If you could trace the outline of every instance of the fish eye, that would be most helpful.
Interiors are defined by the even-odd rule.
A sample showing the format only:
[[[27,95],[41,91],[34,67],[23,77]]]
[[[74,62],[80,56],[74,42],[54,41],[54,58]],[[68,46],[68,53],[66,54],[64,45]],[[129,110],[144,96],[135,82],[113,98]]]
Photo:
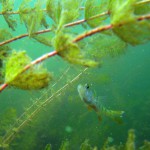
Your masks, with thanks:
[[[87,84],[85,84],[85,88],[88,89],[89,89],[89,85]]]

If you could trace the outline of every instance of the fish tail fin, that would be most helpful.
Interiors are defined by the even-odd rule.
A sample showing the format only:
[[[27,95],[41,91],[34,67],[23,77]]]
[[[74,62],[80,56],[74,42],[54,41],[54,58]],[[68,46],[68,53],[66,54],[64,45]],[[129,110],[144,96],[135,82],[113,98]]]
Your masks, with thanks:
[[[123,114],[126,112],[122,111],[118,111],[105,109],[105,114],[113,120],[119,124],[122,124],[123,122]]]
[[[123,114],[126,112],[122,111],[115,111],[115,113],[112,119],[119,124],[123,124]]]

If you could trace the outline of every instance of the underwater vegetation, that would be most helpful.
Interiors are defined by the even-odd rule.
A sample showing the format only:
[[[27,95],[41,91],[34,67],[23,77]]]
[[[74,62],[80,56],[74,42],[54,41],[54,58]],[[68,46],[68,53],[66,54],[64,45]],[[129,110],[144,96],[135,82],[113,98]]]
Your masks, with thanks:
[[[15,3],[10,0],[5,1],[1,0],[2,7],[1,14],[4,18],[9,28],[15,31],[18,23],[24,24],[28,33],[16,37],[10,38],[13,35],[6,29],[1,29],[0,46],[1,50],[0,55],[1,73],[0,73],[2,80],[4,83],[1,87],[1,91],[8,86],[31,90],[32,89],[39,89],[48,86],[48,82],[51,81],[51,76],[49,72],[41,66],[33,69],[33,65],[40,63],[46,59],[55,55],[58,55],[62,58],[70,63],[76,64],[88,67],[93,67],[100,66],[102,58],[107,55],[115,56],[124,53],[126,46],[130,44],[133,45],[143,44],[149,40],[149,27],[150,29],[149,20],[149,1],[130,0],[126,1],[121,0],[117,1],[110,0],[106,1],[91,0],[81,1],[77,0],[73,1],[65,0],[60,1],[48,0],[45,3],[38,0],[34,2],[34,7],[31,7],[31,1],[23,0],[18,9],[14,11],[14,5]],[[28,55],[22,55],[21,58],[17,57],[21,52],[16,51],[14,56],[14,52],[10,52],[11,48],[6,45],[27,36],[49,47],[54,47],[55,50],[44,55],[33,61],[27,59]],[[89,28],[83,26],[82,30],[85,31],[75,36],[72,30],[66,29],[67,27],[85,23]],[[13,66],[7,64],[10,59],[18,61],[21,65],[17,66],[15,63]],[[53,20],[53,24],[51,28],[46,18],[46,16]],[[9,58],[5,61],[7,65],[3,65],[4,59],[6,59],[9,50]],[[14,19],[14,15],[19,15],[20,21]],[[49,37],[40,35],[49,32]],[[84,19],[76,21],[76,20],[81,18],[84,14]],[[24,84],[24,80],[27,80],[27,85],[20,85]],[[39,31],[40,27],[46,28],[46,29]],[[46,10],[41,7],[46,4]],[[14,76],[7,75],[15,72]],[[32,81],[36,81],[33,86]],[[26,74],[26,70],[30,70]],[[39,78],[40,74],[42,78]],[[32,80],[29,80],[31,76]]]
[[[40,98],[36,99],[18,118],[17,111],[13,108],[3,113],[5,115],[0,115],[1,120],[0,137],[0,148],[4,149],[8,149],[12,142],[20,133],[27,126],[36,118],[41,111],[45,109],[52,100],[61,96],[67,88],[69,89],[73,83],[81,78],[81,76],[86,75],[86,71],[89,68],[98,68],[103,67],[103,59],[110,57],[120,57],[126,53],[129,46],[137,46],[149,42],[150,38],[150,0],[69,0],[33,0],[22,0],[18,6],[17,1],[7,0],[0,0],[0,17],[3,21],[0,27],[0,92],[7,91],[7,87],[14,89],[18,89],[31,91],[36,90],[46,90],[46,92],[41,94]],[[78,67],[76,73],[72,72],[71,76],[68,75],[69,70],[67,68],[63,76],[67,76],[65,80],[61,75],[56,80],[55,76],[60,75],[50,70],[51,66],[46,65],[46,60],[58,57],[62,60],[61,61],[68,64],[68,65]],[[30,42],[36,42],[37,45],[42,45],[48,51],[40,50],[41,54],[37,58],[33,59],[31,53],[37,53],[25,45],[28,48],[22,49],[21,43],[19,49],[14,43],[22,40],[28,37]],[[134,140],[135,136],[133,130],[130,130],[127,141],[123,149],[135,149]],[[80,149],[84,150],[98,149],[95,147],[91,147],[87,139],[83,144],[81,144]],[[102,75],[96,78],[104,84],[109,82],[112,80],[106,75]],[[105,143],[103,149],[118,149],[122,146],[108,146],[109,141]],[[68,149],[70,144],[69,141],[64,141],[62,144],[60,149]],[[149,146],[149,142],[145,142],[144,146],[143,146],[138,149],[145,149]],[[59,88],[53,92],[53,88],[57,83]],[[57,70],[62,67],[57,64],[57,60],[55,69]],[[51,149],[50,145],[47,145],[45,149]],[[65,82],[63,85],[59,84],[59,81]],[[19,29],[23,27],[23,32]],[[4,101],[4,99],[0,99],[0,101]],[[76,27],[79,29],[75,31]]]
[[[150,142],[148,141],[144,141],[144,142],[143,146],[141,146],[137,148],[135,144],[135,134],[133,129],[131,129],[128,131],[128,135],[127,140],[125,144],[116,145],[112,145],[112,141],[110,137],[108,137],[108,138],[100,150],[149,150],[150,148]],[[78,149],[83,150],[98,150],[98,147],[94,146],[94,147],[90,145],[90,143],[88,139],[86,139],[80,146]],[[70,144],[68,140],[64,141],[63,141],[59,149],[60,150],[71,150],[70,148],[71,142]],[[52,150],[51,145],[49,144],[47,144],[45,148],[45,150]],[[113,146],[110,146],[111,145]]]

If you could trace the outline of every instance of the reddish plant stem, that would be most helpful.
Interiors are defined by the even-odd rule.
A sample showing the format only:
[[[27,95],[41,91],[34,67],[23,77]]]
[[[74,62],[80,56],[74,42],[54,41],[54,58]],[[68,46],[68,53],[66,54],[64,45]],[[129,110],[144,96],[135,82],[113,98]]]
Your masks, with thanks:
[[[8,40],[4,41],[0,43],[0,46],[3,46],[4,45],[12,42],[26,37],[30,35],[27,33],[25,34],[20,35]],[[77,25],[83,23],[87,21],[86,19],[82,19],[80,20],[75,22],[69,23],[65,25],[64,26],[64,27],[68,27]],[[96,18],[101,17],[110,13],[106,12],[102,12],[104,13],[99,14],[88,19],[89,20],[95,19]],[[35,33],[36,35],[45,33],[50,32],[51,32],[51,29],[44,29],[46,30],[42,30]]]
[[[137,21],[140,21],[150,19],[150,14],[146,15],[144,15],[137,18]]]
[[[10,43],[19,39],[29,36],[29,34],[27,33],[25,34],[23,34],[19,36],[17,36],[8,40],[4,41],[0,43],[0,46],[2,46],[6,44]],[[46,30],[42,30],[35,33],[36,35],[49,32],[52,30],[50,29],[44,29]]]
[[[73,40],[73,42],[77,42],[87,37],[97,33],[100,32],[107,30],[112,28],[113,27],[110,23],[110,25],[102,26],[104,27],[99,27],[89,31],[78,36]]]
[[[55,51],[52,51],[52,52],[46,54],[40,57],[33,61],[29,64],[24,67],[21,71],[20,74],[28,70],[30,67],[43,61],[46,59],[55,55],[59,52]],[[0,92],[4,90],[8,85],[9,84],[5,83],[1,85],[0,88]]]
[[[9,84],[5,83],[1,85],[0,88],[0,92],[5,89],[8,85]]]
[[[91,30],[76,37],[73,41],[73,42],[77,42],[87,37],[100,32],[114,28],[113,27],[113,25],[111,24],[109,25],[108,25],[101,27],[96,28]],[[31,63],[24,67],[20,73],[20,74],[24,72],[30,68],[31,66],[39,63],[50,57],[54,56],[55,55],[59,53],[55,50],[55,51],[48,53],[42,56],[31,62]],[[150,19],[150,13],[149,15],[139,16],[141,17],[137,18],[137,21],[141,21],[146,19]],[[5,89],[8,85],[7,83],[3,83],[5,84],[1,85],[0,90],[0,92]],[[124,24],[118,24],[118,27],[121,26],[125,25],[126,23]]]
[[[109,25],[107,25],[93,29],[76,37],[73,41],[73,42],[77,42],[87,37],[97,33],[100,32],[114,28],[113,27],[113,25],[111,24]],[[150,19],[150,14],[142,16],[141,16],[137,18],[137,21],[142,21],[143,20]],[[121,24],[123,23],[121,23],[115,26],[116,27],[119,26],[117,27],[122,26],[128,24],[126,23]]]
[[[55,56],[57,53],[58,55],[58,52],[54,50],[54,51],[48,53],[43,55],[43,56],[40,57],[33,61],[29,64],[23,68],[20,74],[24,72],[30,68],[31,66],[39,63],[50,57]]]

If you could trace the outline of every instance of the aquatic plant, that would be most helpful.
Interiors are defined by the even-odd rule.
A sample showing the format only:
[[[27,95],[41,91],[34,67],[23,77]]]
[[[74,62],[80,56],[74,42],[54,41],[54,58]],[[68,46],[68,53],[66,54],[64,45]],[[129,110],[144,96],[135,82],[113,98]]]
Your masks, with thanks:
[[[80,149],[81,150],[97,150],[96,146],[95,148],[91,148],[93,147],[89,144],[89,140],[88,139],[84,139],[86,140],[81,144]]]
[[[1,0],[2,9],[0,13],[4,18],[8,26],[7,30],[5,29],[0,29],[0,83],[4,83],[0,86],[0,91],[4,90],[7,86],[29,90],[36,89],[40,89],[48,86],[52,78],[51,74],[41,63],[47,59],[56,55],[60,56],[64,60],[72,64],[77,64],[86,67],[99,67],[103,58],[106,56],[117,56],[126,52],[125,48],[129,45],[134,45],[142,44],[150,40],[150,0],[126,0],[128,1],[121,0],[117,1],[111,0],[100,0],[102,1],[94,0],[88,0],[84,1],[78,0],[49,0],[45,1],[46,7],[44,10],[42,6],[43,2],[37,0],[33,7],[30,0],[23,0],[17,11],[15,10],[13,1],[9,0]],[[6,147],[15,137],[23,127],[30,123],[30,122],[51,100],[59,95],[63,89],[80,77],[86,69],[82,71],[70,81],[48,98],[40,101],[42,98],[38,100],[32,105],[20,116],[12,127],[2,139],[1,142],[1,147]],[[12,51],[12,49],[8,44],[29,36],[31,40],[35,40],[55,50],[49,52],[32,61],[26,53],[27,50],[21,51]],[[24,25],[27,31],[27,33],[14,37],[12,37],[11,30],[15,31],[20,23]],[[72,28],[78,25],[82,25],[82,29],[76,35]],[[19,15],[20,22],[15,19],[15,15]],[[48,36],[44,36],[44,33],[48,33]],[[84,17],[82,20],[83,14],[84,12]]]
[[[43,65],[37,66],[30,67],[30,70],[26,71],[27,72],[21,74],[22,68],[28,64],[29,64],[31,60],[30,59],[26,54],[26,52],[24,51],[19,52],[13,51],[11,55],[9,57],[6,63],[5,76],[5,82],[11,86],[14,86],[23,89],[29,89],[27,90],[35,89],[39,89],[48,86],[49,81],[51,78],[51,76],[46,69],[45,69],[41,66]],[[13,71],[13,75],[12,73]]]
[[[149,150],[150,146],[150,142],[146,141],[144,142],[143,146],[138,147],[140,148],[135,148],[135,134],[133,129],[130,129],[128,132],[128,136],[127,140],[125,144],[115,145],[111,146],[109,145],[110,143],[108,139],[106,141],[100,150],[137,150],[135,149],[144,150]],[[91,146],[88,139],[85,139],[85,140],[81,145],[79,149],[82,150],[98,150],[98,148],[96,146],[94,147]],[[73,145],[73,143],[71,143],[67,140],[65,141],[63,141],[61,145],[59,150],[70,150],[69,145]],[[45,150],[51,150],[50,144],[47,144],[45,148]]]
[[[27,70],[33,65],[35,65],[46,59],[55,55],[59,55],[64,59],[71,63],[78,64],[89,67],[99,66],[100,61],[99,59],[105,55],[102,54],[106,51],[106,53],[111,55],[115,55],[122,52],[127,44],[135,45],[144,43],[149,40],[149,27],[150,29],[149,21],[150,17],[149,12],[149,1],[145,0],[141,1],[137,0],[133,0],[123,1],[124,0],[117,1],[109,0],[100,2],[96,0],[91,1],[89,0],[84,1],[74,0],[69,1],[69,0],[58,1],[50,0],[46,0],[46,9],[41,8],[43,3],[39,0],[36,1],[34,7],[31,7],[31,1],[24,0],[20,5],[17,11],[14,11],[14,3],[9,0],[5,1],[1,1],[2,6],[2,10],[0,14],[3,15],[4,18],[9,27],[14,31],[17,27],[18,22],[13,18],[13,15],[19,14],[20,22],[24,24],[28,32],[29,33],[14,37],[11,39],[5,40],[4,35],[3,36],[4,41],[0,43],[0,47],[10,43],[27,36],[56,49],[55,51],[48,53],[34,61],[23,67],[22,68],[21,74]],[[90,30],[83,33],[79,33],[79,35],[75,37],[71,29],[68,33],[68,31],[64,28],[67,27],[74,26],[82,23],[86,23],[90,28]],[[104,46],[103,50],[104,52],[102,52],[91,47],[92,43],[87,49],[87,44],[83,44],[80,48],[81,41],[86,38],[86,43],[90,40],[86,37],[88,37],[95,34],[99,35],[92,41],[99,44],[100,49],[103,44],[107,42]],[[49,26],[46,19],[46,15],[50,17],[53,21],[53,27],[50,29],[46,29],[39,31],[40,27],[48,28]],[[114,38],[119,38],[116,45],[119,46],[119,49],[111,48],[107,45],[114,45],[110,44]],[[53,36],[49,37],[39,36],[39,34],[50,32],[50,30]],[[4,81],[5,83],[0,87],[1,91],[10,85],[8,81]],[[75,20],[79,19],[82,15],[80,8],[83,8],[84,12],[84,19],[76,21]],[[24,88],[24,86],[18,86],[18,88],[29,89],[33,88]],[[110,20],[110,24],[106,26],[108,18]],[[94,36],[90,38],[91,41]],[[83,30],[87,30],[85,27]],[[103,38],[107,35],[107,38]],[[53,8],[50,6],[55,6]]]

